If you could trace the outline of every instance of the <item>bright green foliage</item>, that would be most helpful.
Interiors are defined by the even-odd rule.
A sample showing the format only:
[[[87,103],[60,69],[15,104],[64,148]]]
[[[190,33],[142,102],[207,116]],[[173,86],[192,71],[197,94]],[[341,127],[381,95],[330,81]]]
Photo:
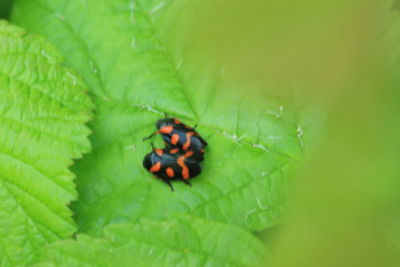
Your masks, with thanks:
[[[217,266],[256,266],[262,263],[266,250],[260,241],[248,233],[235,227],[223,224],[211,222],[186,215],[178,215],[165,221],[158,221],[143,219],[136,224],[111,225],[105,228],[102,238],[95,239],[82,234],[77,236],[77,240],[60,241],[49,246],[44,255],[48,262],[56,266]]]
[[[68,168],[72,163],[72,159],[81,157],[82,153],[89,151],[90,145],[87,138],[89,131],[84,125],[90,118],[91,101],[85,93],[85,87],[72,71],[61,66],[61,56],[41,38],[25,34],[24,31],[3,21],[0,21],[0,190],[0,257],[2,266],[7,266],[30,259],[35,251],[48,242],[68,237],[75,231],[76,227],[71,217],[67,204],[76,199],[77,195],[73,180],[74,176]]]
[[[268,95],[264,89],[257,89],[236,83],[225,74],[223,67],[200,68],[200,64],[187,52],[191,44],[179,39],[180,15],[189,12],[186,1],[180,1],[74,0],[41,1],[37,0],[18,0],[14,9],[13,20],[31,31],[43,34],[57,46],[67,58],[68,64],[78,70],[90,86],[96,107],[95,120],[91,123],[93,152],[80,161],[74,169],[79,177],[78,189],[81,197],[74,207],[77,222],[81,230],[88,232],[100,232],[103,226],[118,222],[133,222],[141,218],[164,218],[171,211],[187,212],[202,217],[236,225],[251,230],[263,229],[278,223],[290,171],[303,159],[303,151],[313,137],[309,134],[308,127],[317,124],[306,116],[293,110],[293,106],[290,102]],[[180,183],[174,183],[175,192],[146,172],[142,166],[143,156],[151,150],[149,142],[142,142],[142,138],[155,130],[154,123],[167,112],[171,116],[176,116],[190,125],[198,124],[198,130],[209,143],[201,175],[193,180],[193,188]]]

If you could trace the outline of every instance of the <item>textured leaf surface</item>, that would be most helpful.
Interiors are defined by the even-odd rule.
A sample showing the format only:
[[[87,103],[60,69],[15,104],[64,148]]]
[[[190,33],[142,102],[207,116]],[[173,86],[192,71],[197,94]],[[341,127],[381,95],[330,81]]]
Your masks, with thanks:
[[[77,193],[73,182],[73,174],[68,169],[72,162],[72,158],[79,158],[84,151],[88,151],[90,146],[87,138],[89,131],[83,124],[89,120],[91,103],[82,84],[70,70],[60,67],[61,59],[54,49],[39,38],[25,34],[21,29],[0,21],[0,190],[0,260],[2,265],[11,265],[30,259],[35,250],[42,247],[45,243],[70,236],[76,228],[71,217],[71,213],[66,205],[77,197]]]
[[[67,0],[44,1],[36,0],[18,0],[13,15],[13,20],[35,32],[45,34],[66,56],[70,65],[78,69],[90,85],[96,106],[96,118],[91,125],[93,132],[92,140],[93,152],[82,160],[75,169],[79,176],[79,190],[81,198],[74,207],[78,224],[83,231],[94,232],[111,223],[137,220],[144,217],[163,218],[171,211],[187,212],[210,219],[234,224],[252,230],[262,229],[277,223],[281,209],[290,170],[302,159],[304,150],[312,136],[308,136],[308,127],[312,121],[305,116],[292,110],[290,102],[269,96],[264,89],[256,89],[234,82],[224,74],[224,68],[208,66],[202,69],[188,52],[191,44],[179,39],[180,15],[191,11],[187,1]],[[180,183],[175,183],[176,192],[172,193],[169,188],[146,172],[142,166],[143,156],[150,151],[150,144],[142,142],[143,137],[154,131],[154,122],[166,112],[172,116],[176,116],[191,125],[198,124],[198,130],[209,143],[202,174],[194,180],[192,189]]]
[[[228,225],[208,221],[190,216],[179,215],[168,220],[158,221],[143,219],[136,224],[118,224],[106,227],[102,238],[94,239],[82,234],[77,236],[77,240],[66,240],[50,245],[46,252],[47,261],[56,266],[257,266],[261,264],[266,253],[266,249],[259,240],[242,230]]]

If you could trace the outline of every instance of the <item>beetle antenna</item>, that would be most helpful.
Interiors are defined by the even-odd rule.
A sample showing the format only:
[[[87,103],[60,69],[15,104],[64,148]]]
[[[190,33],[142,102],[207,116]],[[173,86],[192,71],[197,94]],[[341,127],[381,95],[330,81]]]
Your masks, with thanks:
[[[152,133],[152,134],[148,136],[143,138],[142,141],[145,141],[150,139],[157,133]]]
[[[161,178],[164,183],[168,184],[171,190],[171,192],[174,192],[174,188],[172,184],[169,179],[165,178],[166,177],[161,177]]]
[[[192,185],[190,182],[184,179],[183,178],[183,182],[187,185],[191,187]]]

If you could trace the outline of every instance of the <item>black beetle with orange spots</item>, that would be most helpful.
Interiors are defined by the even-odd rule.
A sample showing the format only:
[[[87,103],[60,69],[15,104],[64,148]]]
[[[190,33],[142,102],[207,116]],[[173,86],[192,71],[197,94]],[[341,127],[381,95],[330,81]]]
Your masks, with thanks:
[[[200,162],[203,161],[205,149],[208,144],[195,130],[196,126],[192,128],[184,124],[175,118],[167,118],[167,117],[157,121],[156,126],[158,130],[149,136],[144,138],[143,141],[151,138],[160,133],[166,145],[166,149],[155,148],[152,142],[152,151],[144,157],[143,165],[146,169],[169,185],[172,191],[174,191],[171,181],[176,180],[181,180],[186,184],[191,186],[189,179],[198,176],[201,172],[201,167]]]
[[[184,124],[179,120],[175,118],[164,118],[157,121],[156,125],[157,131],[153,133],[149,136],[144,138],[143,140],[147,140],[151,138],[157,134],[161,134],[162,137],[167,147],[178,148],[185,151],[193,151],[197,156],[198,160],[203,161],[203,155],[208,144],[198,133],[195,129],[197,127],[191,127]]]
[[[194,151],[184,151],[177,148],[168,148],[162,149],[153,147],[153,151],[146,155],[143,161],[143,166],[149,171],[169,185],[172,191],[174,191],[171,181],[174,180],[181,180],[186,184],[191,186],[189,179],[193,178],[201,173],[201,168],[200,164],[195,155]]]

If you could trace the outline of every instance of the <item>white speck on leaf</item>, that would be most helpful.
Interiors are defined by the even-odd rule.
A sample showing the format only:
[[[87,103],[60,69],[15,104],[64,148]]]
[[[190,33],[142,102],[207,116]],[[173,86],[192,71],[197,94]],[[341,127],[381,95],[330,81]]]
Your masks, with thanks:
[[[41,54],[50,62],[48,63],[55,64],[56,62],[56,60],[44,50],[41,50]]]
[[[132,37],[131,42],[131,48],[135,48],[133,49],[137,48],[136,39],[135,37]]]
[[[268,148],[261,144],[253,144],[253,147],[261,149],[268,152],[270,150]]]
[[[281,105],[279,109],[279,116],[277,116],[277,118],[281,117],[283,113],[283,106]]]
[[[257,202],[259,207],[261,208],[259,209],[266,210],[268,209],[268,206],[267,205],[263,205],[259,199],[257,197]]]
[[[77,83],[77,79],[74,75],[67,71],[66,73],[68,77],[69,76],[70,77],[72,81],[72,85],[74,85],[74,87]]]
[[[284,107],[281,105],[280,105],[278,113],[277,111],[266,111],[263,113],[270,115],[275,116],[276,119],[280,118],[282,116]]]
[[[223,130],[222,135],[225,137],[233,140],[238,143],[244,138],[247,136],[245,135],[244,135],[240,137],[239,138],[236,134],[232,134],[234,135],[227,133],[225,130],[224,132]]]
[[[220,73],[220,74],[222,77],[225,71],[225,66],[224,64],[221,68]]]
[[[152,14],[156,12],[158,10],[164,6],[165,2],[162,2],[160,3],[154,7],[153,8],[152,10],[151,8],[150,14]]]
[[[304,145],[302,137],[303,135],[303,130],[301,126],[299,125],[301,124],[297,124],[297,137],[299,140],[301,147],[305,146]]]
[[[247,223],[248,219],[249,216],[257,211],[256,209],[252,209],[252,210],[246,212],[245,215],[245,220]]]
[[[139,108],[143,110],[145,110],[158,114],[164,115],[164,113],[148,105],[134,104],[131,105],[138,108]]]
[[[136,22],[135,17],[135,9],[136,3],[135,5],[135,0],[131,0],[133,1],[130,1],[129,5],[130,15],[130,19],[132,23],[135,23]]]
[[[125,148],[125,150],[129,150],[135,152],[136,150],[136,146],[132,145],[129,146]]]
[[[181,58],[177,64],[176,68],[179,69],[181,66],[183,62],[183,58]]]
[[[96,74],[97,72],[98,74],[98,71],[94,64],[94,63],[91,59],[89,62],[90,70],[91,68],[92,72]]]

